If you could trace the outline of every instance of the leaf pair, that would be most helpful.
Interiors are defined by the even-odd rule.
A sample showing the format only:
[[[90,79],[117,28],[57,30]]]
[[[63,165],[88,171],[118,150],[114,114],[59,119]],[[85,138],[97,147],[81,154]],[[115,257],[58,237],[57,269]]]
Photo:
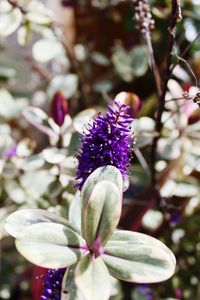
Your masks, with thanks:
[[[80,233],[64,219],[44,211],[36,209],[32,210],[23,210],[16,212],[7,218],[6,228],[9,233],[16,237],[16,246],[20,253],[33,263],[48,268],[56,268],[69,267],[64,277],[63,286],[70,294],[62,293],[62,300],[105,300],[109,299],[111,292],[110,275],[116,278],[127,281],[132,281],[140,283],[149,283],[162,281],[167,279],[174,273],[175,265],[175,258],[172,252],[161,242],[153,238],[143,234],[119,230],[115,230],[121,214],[122,196],[122,180],[121,173],[113,166],[100,167],[90,175],[83,186],[81,197],[81,229],[82,233]]]

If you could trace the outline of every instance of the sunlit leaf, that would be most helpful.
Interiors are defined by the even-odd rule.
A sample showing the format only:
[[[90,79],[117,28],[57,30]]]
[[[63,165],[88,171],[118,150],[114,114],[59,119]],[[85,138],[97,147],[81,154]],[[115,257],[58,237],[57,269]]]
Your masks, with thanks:
[[[18,182],[14,179],[5,181],[5,189],[7,193],[11,200],[18,204],[21,204],[25,202],[27,198],[27,195],[25,191]]]
[[[81,231],[81,200],[79,191],[75,194],[74,198],[71,203],[69,209],[69,219],[70,223],[74,226],[79,230]]]
[[[49,185],[49,184],[55,180],[55,177],[47,170],[34,170],[36,171],[29,172],[25,172],[20,178],[20,183],[26,192],[27,196],[27,198],[33,199],[36,201],[46,192]]]
[[[64,53],[63,47],[62,46],[58,41],[54,40],[43,39],[38,41],[33,45],[32,52],[34,59],[42,63],[46,63],[51,60],[55,58],[60,55],[63,55]]]
[[[176,183],[176,187],[174,191],[174,195],[178,197],[193,197],[199,195],[200,190],[199,185],[196,181],[196,183],[188,182],[179,182],[181,183]]]
[[[23,17],[21,12],[19,8],[12,9],[12,6],[6,1],[1,1],[0,6],[1,15],[0,20],[0,36],[7,36],[13,33],[20,25]]]
[[[5,224],[5,228],[8,233],[14,237],[16,237],[25,229],[29,226],[34,224],[46,222],[51,222],[65,225],[70,226],[66,220],[60,216],[57,215],[41,209],[21,209],[14,212],[10,215],[7,218]]]
[[[54,77],[51,81],[48,88],[48,94],[51,99],[58,90],[62,91],[65,96],[65,97],[69,98],[73,96],[76,92],[78,87],[78,78],[76,74],[69,74],[65,75],[59,75]]]
[[[42,151],[42,157],[49,163],[54,164],[58,164],[62,162],[66,158],[67,152],[66,154],[66,149],[60,149],[53,147],[49,148],[47,148]]]
[[[156,239],[146,235],[140,233],[121,230],[115,232],[112,237],[110,241],[106,244],[105,248],[105,252],[102,257],[108,268],[111,275],[119,279],[127,281],[131,281],[139,283],[149,283],[158,282],[166,280],[172,276],[174,272],[175,268],[176,262],[175,258],[173,254],[163,243]]]
[[[95,240],[99,239],[100,243],[105,244],[112,234],[118,224],[119,220],[121,214],[122,200],[121,194],[116,185],[111,182],[107,181],[102,181],[97,183],[93,189],[88,200],[84,205],[83,208],[82,233],[87,242],[88,245],[92,245],[95,241]]]
[[[25,98],[15,99],[13,97],[8,91],[4,89],[0,89],[0,116],[8,120],[18,118],[21,113],[21,112],[27,104],[27,100]]]
[[[82,219],[83,221],[84,212],[84,208],[87,201],[88,201],[92,191],[95,185],[100,182],[104,180],[110,181],[111,182],[115,184],[118,188],[120,192],[121,193],[122,193],[123,187],[123,183],[122,176],[120,172],[116,167],[109,165],[101,167],[100,167],[95,170],[87,179],[84,184],[81,192],[82,202]]]
[[[30,28],[29,24],[25,24],[25,25],[20,27],[17,33],[17,37],[19,45],[22,46],[26,46],[31,36],[31,26]]]
[[[86,254],[80,261],[77,266],[75,273],[75,282],[83,295],[85,300],[108,300],[110,295],[111,290],[110,285],[108,272],[106,267],[101,257],[95,258],[89,254]]]
[[[25,117],[27,121],[42,132],[50,136],[55,136],[56,134],[50,125],[48,117],[45,112],[44,112],[40,109],[36,107],[27,107],[23,112],[23,116]]]
[[[84,300],[83,296],[81,295],[80,291],[75,284],[74,275],[74,273],[76,265],[69,267],[66,272],[63,278],[62,284],[61,299],[62,300]]]
[[[30,22],[40,25],[50,25],[52,21],[52,11],[45,7],[43,3],[41,3],[38,1],[31,1],[28,6],[28,11],[26,15],[26,19]]]
[[[81,246],[85,247],[85,241],[74,231],[68,227],[61,224],[51,223],[37,223],[29,226],[20,233],[17,237],[16,242],[16,246],[19,252],[28,260],[34,264],[42,267],[51,268],[61,268],[69,266],[75,264],[83,252],[80,248]]]

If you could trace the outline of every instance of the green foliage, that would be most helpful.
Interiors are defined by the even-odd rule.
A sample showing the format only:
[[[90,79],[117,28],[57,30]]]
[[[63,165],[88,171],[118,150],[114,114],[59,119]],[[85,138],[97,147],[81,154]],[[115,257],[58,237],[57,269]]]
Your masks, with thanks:
[[[90,300],[94,299],[94,297],[98,300],[102,299],[105,300],[109,298],[110,294],[110,290],[111,288],[109,282],[109,276],[108,271],[101,257],[93,258],[90,254],[86,254],[80,261],[77,266],[75,273],[75,281],[78,287],[83,295],[85,299]]]
[[[24,210],[13,213],[6,219],[6,227],[7,231],[16,237],[16,246],[19,252],[27,259],[33,263],[40,266],[50,268],[59,268],[71,266],[77,263],[74,273],[74,280],[77,288],[80,292],[76,292],[72,291],[73,294],[72,299],[76,299],[78,293],[80,293],[87,300],[98,299],[109,299],[110,294],[109,273],[115,277],[127,281],[144,282],[151,283],[165,280],[173,275],[176,262],[173,253],[161,242],[153,238],[143,234],[124,231],[118,231],[114,232],[118,223],[121,214],[122,198],[122,177],[117,168],[110,166],[105,166],[98,169],[91,174],[84,184],[81,200],[82,206],[82,234],[83,238],[63,219],[41,210]],[[72,274],[67,271],[64,286],[71,285],[71,279]],[[112,180],[110,180],[111,169],[112,171]]]

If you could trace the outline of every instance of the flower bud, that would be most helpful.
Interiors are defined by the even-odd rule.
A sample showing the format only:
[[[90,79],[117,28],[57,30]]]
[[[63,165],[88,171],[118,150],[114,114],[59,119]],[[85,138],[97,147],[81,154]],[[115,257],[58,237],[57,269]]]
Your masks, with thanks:
[[[128,92],[119,92],[121,93],[117,94],[114,100],[121,104],[124,104],[130,107],[130,109],[129,113],[131,116],[132,117],[136,117],[139,112],[140,111],[142,106],[142,102],[138,95],[134,93]]]
[[[68,113],[68,106],[67,101],[65,97],[61,91],[57,91],[53,97],[51,103],[51,116],[56,124],[61,127],[63,125],[65,118],[65,117]]]

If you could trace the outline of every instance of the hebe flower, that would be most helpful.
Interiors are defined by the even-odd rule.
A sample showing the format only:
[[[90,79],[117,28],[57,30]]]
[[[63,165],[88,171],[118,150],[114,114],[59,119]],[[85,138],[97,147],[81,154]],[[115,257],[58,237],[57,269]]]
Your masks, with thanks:
[[[119,169],[123,177],[127,174],[128,169],[130,162],[130,155],[133,139],[130,125],[133,120],[128,113],[129,109],[127,105],[119,103],[118,101],[114,101],[113,104],[108,106],[108,112],[103,116],[101,112],[94,120],[93,123],[89,124],[87,130],[81,139],[81,145],[79,148],[77,157],[78,163],[77,175],[76,179],[81,181],[77,185],[80,189],[89,175],[96,169],[99,167],[107,165],[113,165]]]
[[[153,293],[149,286],[150,285],[145,284],[141,284],[143,285],[140,285],[139,289],[140,293],[144,296],[146,300],[152,300],[153,298]]]
[[[65,97],[61,91],[57,91],[59,92],[56,92],[52,99],[51,104],[51,116],[56,124],[61,127],[63,124],[66,116],[68,112],[68,105],[66,100]]]
[[[40,298],[40,300],[60,300],[61,298],[61,290],[62,280],[66,269],[64,267],[63,269],[49,270],[45,277],[44,284],[44,290],[43,294]]]

